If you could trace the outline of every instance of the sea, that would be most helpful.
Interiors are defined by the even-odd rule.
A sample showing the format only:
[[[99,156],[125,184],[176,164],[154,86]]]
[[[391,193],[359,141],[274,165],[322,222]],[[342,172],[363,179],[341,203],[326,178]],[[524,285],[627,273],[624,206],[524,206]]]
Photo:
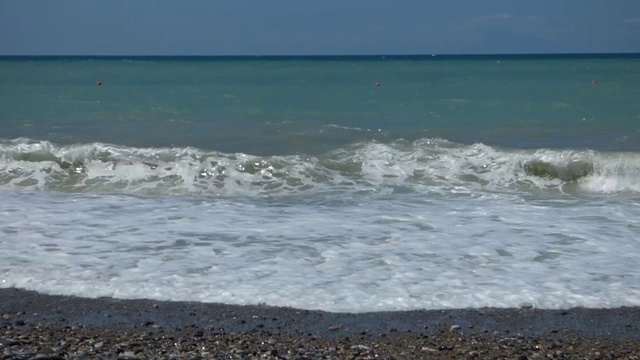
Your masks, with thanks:
[[[338,312],[396,311],[418,309],[535,307],[547,309],[640,306],[640,54],[565,54],[557,55],[286,56],[150,57],[0,57],[0,287],[85,297],[141,298],[233,304],[261,304]]]

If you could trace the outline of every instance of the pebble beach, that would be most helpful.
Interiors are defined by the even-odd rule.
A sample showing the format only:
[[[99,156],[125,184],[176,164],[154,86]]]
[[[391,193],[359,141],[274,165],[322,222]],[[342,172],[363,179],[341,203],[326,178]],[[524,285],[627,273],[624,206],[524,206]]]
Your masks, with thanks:
[[[538,359],[557,358],[580,359],[640,359],[640,309],[636,307],[608,309],[592,309],[542,310],[529,307],[505,309],[490,308],[358,313],[336,313],[257,305],[242,306],[193,302],[166,302],[151,300],[124,300],[108,298],[91,299],[66,296],[44,295],[36,292],[10,288],[0,289],[0,359],[431,359]]]

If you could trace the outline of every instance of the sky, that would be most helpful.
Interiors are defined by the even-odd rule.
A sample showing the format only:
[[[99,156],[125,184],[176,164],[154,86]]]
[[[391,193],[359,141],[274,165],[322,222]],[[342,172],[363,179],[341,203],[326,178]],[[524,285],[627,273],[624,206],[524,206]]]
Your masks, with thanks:
[[[344,55],[413,54],[597,53],[640,52],[640,0],[334,0],[108,0],[0,0],[0,55]]]

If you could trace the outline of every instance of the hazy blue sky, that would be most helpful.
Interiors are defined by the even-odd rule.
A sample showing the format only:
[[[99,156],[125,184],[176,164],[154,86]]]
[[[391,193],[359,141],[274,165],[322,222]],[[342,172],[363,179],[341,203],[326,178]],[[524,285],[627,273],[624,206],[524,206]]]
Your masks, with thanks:
[[[332,0],[57,0],[0,0],[0,55],[209,55],[412,54],[608,52],[640,52],[640,0]]]

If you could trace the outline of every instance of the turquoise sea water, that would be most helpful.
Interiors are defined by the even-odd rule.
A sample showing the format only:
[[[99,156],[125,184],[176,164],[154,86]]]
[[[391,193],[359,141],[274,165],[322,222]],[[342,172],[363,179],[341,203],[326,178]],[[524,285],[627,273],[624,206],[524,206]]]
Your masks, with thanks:
[[[266,155],[306,152],[307,138],[334,144],[320,147],[320,151],[358,141],[374,139],[387,142],[402,138],[412,141],[424,137],[439,137],[467,144],[478,143],[516,148],[590,148],[596,150],[637,151],[640,114],[640,63],[635,55],[619,57],[503,57],[495,56],[467,57],[330,57],[312,58],[4,58],[2,62],[2,83],[0,88],[1,130],[5,137],[30,137],[67,144],[100,141],[135,146],[191,146],[229,152],[234,151]],[[381,134],[334,134],[324,137],[318,133],[330,124],[352,128],[380,130]],[[96,87],[97,80],[105,85]]]
[[[544,307],[640,305],[640,132],[640,55],[259,57],[0,57],[0,250],[5,260],[0,266],[0,284],[54,293],[269,304],[342,311],[356,311],[479,306],[516,306],[527,304]]]

